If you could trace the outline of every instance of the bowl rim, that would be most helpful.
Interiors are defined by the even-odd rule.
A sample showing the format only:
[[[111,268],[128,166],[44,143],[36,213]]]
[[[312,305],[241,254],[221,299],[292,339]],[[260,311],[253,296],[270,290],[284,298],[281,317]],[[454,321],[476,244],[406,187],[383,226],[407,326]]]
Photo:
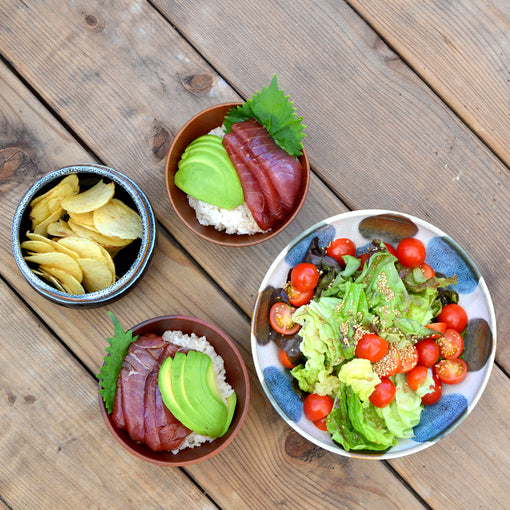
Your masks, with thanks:
[[[274,408],[287,424],[299,434],[314,444],[333,453],[350,458],[358,458],[374,460],[387,460],[395,458],[399,458],[419,452],[431,446],[450,433],[467,417],[476,405],[484,392],[491,374],[495,359],[497,340],[497,328],[495,310],[489,290],[483,277],[469,255],[459,244],[443,231],[425,220],[407,213],[385,209],[363,209],[344,212],[324,219],[307,228],[290,241],[278,254],[267,270],[257,291],[251,325],[251,347],[253,360],[258,379],[263,388],[264,392]],[[281,407],[272,394],[266,382],[257,353],[257,341],[254,329],[262,291],[266,288],[270,276],[285,257],[299,242],[305,239],[321,227],[342,219],[377,215],[394,215],[406,217],[419,226],[421,225],[437,235],[448,239],[455,250],[465,254],[467,260],[478,273],[479,277],[478,283],[486,299],[486,304],[491,325],[492,341],[492,348],[487,360],[485,372],[476,393],[462,416],[450,425],[435,438],[415,445],[411,448],[394,452],[387,450],[382,452],[364,453],[358,453],[354,451],[345,451],[340,445],[325,443],[301,428]]]
[[[11,230],[11,245],[14,257],[21,272],[31,286],[40,294],[58,304],[85,306],[89,305],[98,306],[118,298],[128,289],[145,270],[151,261],[156,243],[156,222],[154,212],[148,198],[141,188],[130,178],[118,171],[104,165],[90,164],[76,164],[52,170],[40,177],[27,191],[18,205],[14,214]],[[123,188],[133,201],[142,219],[143,232],[140,247],[136,258],[124,275],[113,284],[105,289],[80,295],[69,294],[58,290],[41,279],[31,271],[28,265],[24,260],[20,244],[20,238],[22,234],[20,230],[22,221],[30,202],[40,191],[44,187],[50,183],[71,174],[86,174],[93,174],[110,179]]]
[[[212,323],[200,318],[187,315],[163,315],[144,320],[127,330],[139,331],[163,321],[183,321],[209,329],[222,339],[232,352],[241,371],[245,389],[244,406],[241,410],[238,421],[229,433],[227,438],[206,454],[194,458],[169,460],[170,452],[153,452],[149,455],[145,455],[123,439],[122,434],[126,432],[119,430],[113,423],[111,417],[106,410],[102,396],[98,393],[99,406],[106,426],[117,443],[134,456],[149,463],[169,467],[181,467],[195,464],[206,460],[216,455],[224,449],[235,439],[246,419],[250,405],[251,395],[251,385],[247,366],[238,348],[228,334]],[[200,453],[200,446],[185,451],[195,453]],[[102,388],[98,380],[98,389]],[[178,456],[179,453],[171,455]],[[157,458],[161,456],[166,459]]]
[[[278,235],[292,223],[301,210],[306,200],[309,191],[311,172],[309,158],[306,148],[303,146],[302,154],[299,158],[304,171],[304,176],[299,199],[296,203],[292,212],[279,224],[278,228],[267,233],[245,234],[225,234],[225,236],[231,236],[220,239],[216,239],[203,232],[217,232],[213,226],[204,226],[199,224],[197,219],[196,224],[190,224],[181,212],[174,199],[172,192],[173,189],[180,193],[184,193],[175,186],[170,170],[171,157],[174,149],[180,138],[192,124],[205,114],[219,110],[225,109],[227,111],[232,108],[242,105],[243,101],[233,101],[218,104],[208,107],[202,110],[189,119],[179,130],[175,136],[168,151],[165,164],[165,183],[168,196],[173,209],[183,224],[199,237],[207,241],[218,245],[230,247],[239,247],[252,246],[268,240]]]

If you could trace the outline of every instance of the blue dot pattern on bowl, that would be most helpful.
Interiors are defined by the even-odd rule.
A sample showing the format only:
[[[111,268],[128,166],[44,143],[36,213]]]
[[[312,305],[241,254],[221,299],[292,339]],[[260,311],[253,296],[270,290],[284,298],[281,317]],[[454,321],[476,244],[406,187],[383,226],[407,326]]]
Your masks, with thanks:
[[[294,391],[291,384],[291,375],[273,366],[263,369],[264,379],[269,388],[272,395],[286,415],[293,421],[297,422],[301,419],[303,406],[302,402],[299,397]]]
[[[435,271],[448,275],[456,274],[458,278],[458,282],[455,288],[460,294],[468,294],[474,291],[480,278],[480,274],[478,272],[467,259],[462,256],[462,250],[458,247],[455,248],[447,238],[437,237],[433,237],[429,242],[427,246],[427,260],[431,261]]]
[[[320,227],[296,243],[289,251],[285,257],[285,261],[292,267],[296,265],[302,261],[314,237],[319,237],[319,247],[326,247],[330,242],[334,240],[336,233],[334,226],[327,224]]]
[[[429,406],[426,406],[421,416],[420,423],[413,429],[415,436],[413,439],[418,442],[426,442],[438,436],[447,429],[467,411],[468,406],[468,402],[465,396],[461,394],[455,393],[453,394],[443,395],[438,402]]]

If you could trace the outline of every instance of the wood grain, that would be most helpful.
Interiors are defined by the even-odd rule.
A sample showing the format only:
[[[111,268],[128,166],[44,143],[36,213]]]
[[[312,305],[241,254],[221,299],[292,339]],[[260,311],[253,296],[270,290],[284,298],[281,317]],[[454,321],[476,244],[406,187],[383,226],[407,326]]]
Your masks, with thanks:
[[[378,32],[413,69],[506,164],[510,164],[510,120],[508,114],[508,99],[510,91],[510,8],[506,1],[485,0],[474,2],[463,0],[456,2],[441,1],[437,2],[430,0],[423,2],[419,10],[413,10],[412,3],[404,1],[370,1],[349,0],[349,4]]]
[[[430,85],[382,41],[391,39],[391,29],[379,27],[382,38],[345,3],[308,1],[296,9],[293,2],[233,2],[161,1],[152,5],[133,0],[78,2],[47,1],[0,3],[0,52],[10,68],[0,64],[0,184],[1,266],[0,318],[17,337],[30,339],[13,352],[27,361],[19,376],[10,360],[9,384],[14,384],[16,400],[0,418],[9,421],[8,437],[25,449],[30,439],[39,458],[31,458],[27,449],[0,483],[0,501],[14,508],[40,503],[39,495],[52,499],[66,482],[81,495],[92,482],[112,488],[124,505],[162,502],[165,509],[189,500],[192,507],[210,507],[212,503],[191,485],[191,495],[171,500],[169,494],[186,492],[191,483],[180,472],[148,468],[121,451],[100,425],[93,375],[100,365],[111,326],[104,309],[80,311],[53,306],[35,294],[22,279],[9,252],[9,230],[13,209],[30,184],[48,169],[84,161],[105,163],[131,176],[148,193],[162,227],[154,263],[139,286],[110,308],[126,326],[154,315],[189,312],[215,322],[239,344],[252,373],[253,397],[246,425],[229,448],[209,461],[185,470],[220,508],[302,507],[323,508],[324,504],[352,508],[417,508],[424,501],[433,508],[448,508],[452,471],[461,469],[451,459],[460,459],[463,475],[454,492],[464,507],[500,507],[507,491],[508,421],[509,378],[498,368],[475,411],[447,439],[421,454],[389,463],[350,460],[322,451],[297,436],[272,408],[254,375],[250,358],[249,319],[259,283],[274,257],[292,237],[322,218],[350,209],[385,208],[408,212],[436,224],[467,248],[487,281],[494,298],[500,331],[508,329],[509,277],[496,269],[493,261],[509,262],[506,251],[510,197],[510,178],[506,167],[450,108],[452,102],[437,84]],[[172,212],[162,183],[165,153],[175,132],[195,113],[212,104],[248,96],[268,83],[274,72],[308,125],[305,141],[315,173],[306,206],[288,230],[270,242],[252,248],[231,250],[206,244],[186,231]],[[84,463],[97,458],[100,466],[88,466],[84,483],[71,460],[78,457]],[[499,364],[509,373],[510,347],[501,341],[497,354]],[[69,397],[77,400],[69,424],[63,416],[62,405]],[[35,482],[33,486],[13,474],[26,463]],[[0,454],[5,465],[14,453],[9,441],[1,440]],[[47,361],[35,383],[29,370],[38,358]],[[97,491],[84,496],[85,507],[102,505]],[[154,499],[142,500],[134,479],[142,480],[140,487]],[[57,398],[50,400],[43,390],[56,384]],[[4,389],[2,372],[3,409],[14,399]],[[36,96],[15,77],[10,69],[19,74]],[[80,508],[79,497],[71,494],[71,503]],[[109,468],[115,477],[102,481]],[[46,413],[30,414],[39,405]],[[55,419],[63,430],[51,430]],[[44,469],[56,462],[57,472]],[[97,456],[103,450],[108,463]],[[433,63],[440,68],[441,54]],[[12,406],[23,412],[14,416]]]

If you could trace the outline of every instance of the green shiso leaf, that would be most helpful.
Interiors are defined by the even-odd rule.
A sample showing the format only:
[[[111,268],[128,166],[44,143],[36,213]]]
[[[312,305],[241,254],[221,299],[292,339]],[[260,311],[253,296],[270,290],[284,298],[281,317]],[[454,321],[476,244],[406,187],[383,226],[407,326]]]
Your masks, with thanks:
[[[132,331],[125,332],[119,321],[112,312],[108,312],[114,325],[114,334],[113,338],[107,338],[110,345],[105,350],[110,354],[104,357],[104,364],[97,376],[100,380],[100,388],[99,393],[102,395],[105,406],[110,415],[113,410],[113,405],[116,391],[118,375],[124,358],[126,356],[129,345],[136,340],[138,336],[132,337]]]
[[[303,130],[306,126],[302,123],[303,117],[297,117],[292,102],[278,86],[276,73],[268,88],[264,87],[243,104],[230,110],[224,120],[225,132],[230,132],[232,124],[253,118],[263,125],[277,144],[290,155],[297,157],[302,155],[303,146],[301,141],[305,136]]]

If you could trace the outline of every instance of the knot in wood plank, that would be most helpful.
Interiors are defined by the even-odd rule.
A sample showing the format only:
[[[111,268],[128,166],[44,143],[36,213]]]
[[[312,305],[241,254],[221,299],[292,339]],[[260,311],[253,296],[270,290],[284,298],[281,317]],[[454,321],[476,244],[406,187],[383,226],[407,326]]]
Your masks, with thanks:
[[[198,74],[194,74],[181,77],[181,81],[185,89],[195,94],[201,94],[210,90],[212,86],[213,82],[212,76],[204,73],[200,73]]]
[[[104,20],[96,15],[91,13],[87,13],[84,11],[82,11],[82,18],[84,22],[86,28],[91,31],[96,32],[102,31],[104,28]]]
[[[169,150],[171,143],[172,135],[168,127],[159,121],[155,120],[152,125],[150,139],[150,145],[152,153],[157,160],[161,160],[165,158]]]

